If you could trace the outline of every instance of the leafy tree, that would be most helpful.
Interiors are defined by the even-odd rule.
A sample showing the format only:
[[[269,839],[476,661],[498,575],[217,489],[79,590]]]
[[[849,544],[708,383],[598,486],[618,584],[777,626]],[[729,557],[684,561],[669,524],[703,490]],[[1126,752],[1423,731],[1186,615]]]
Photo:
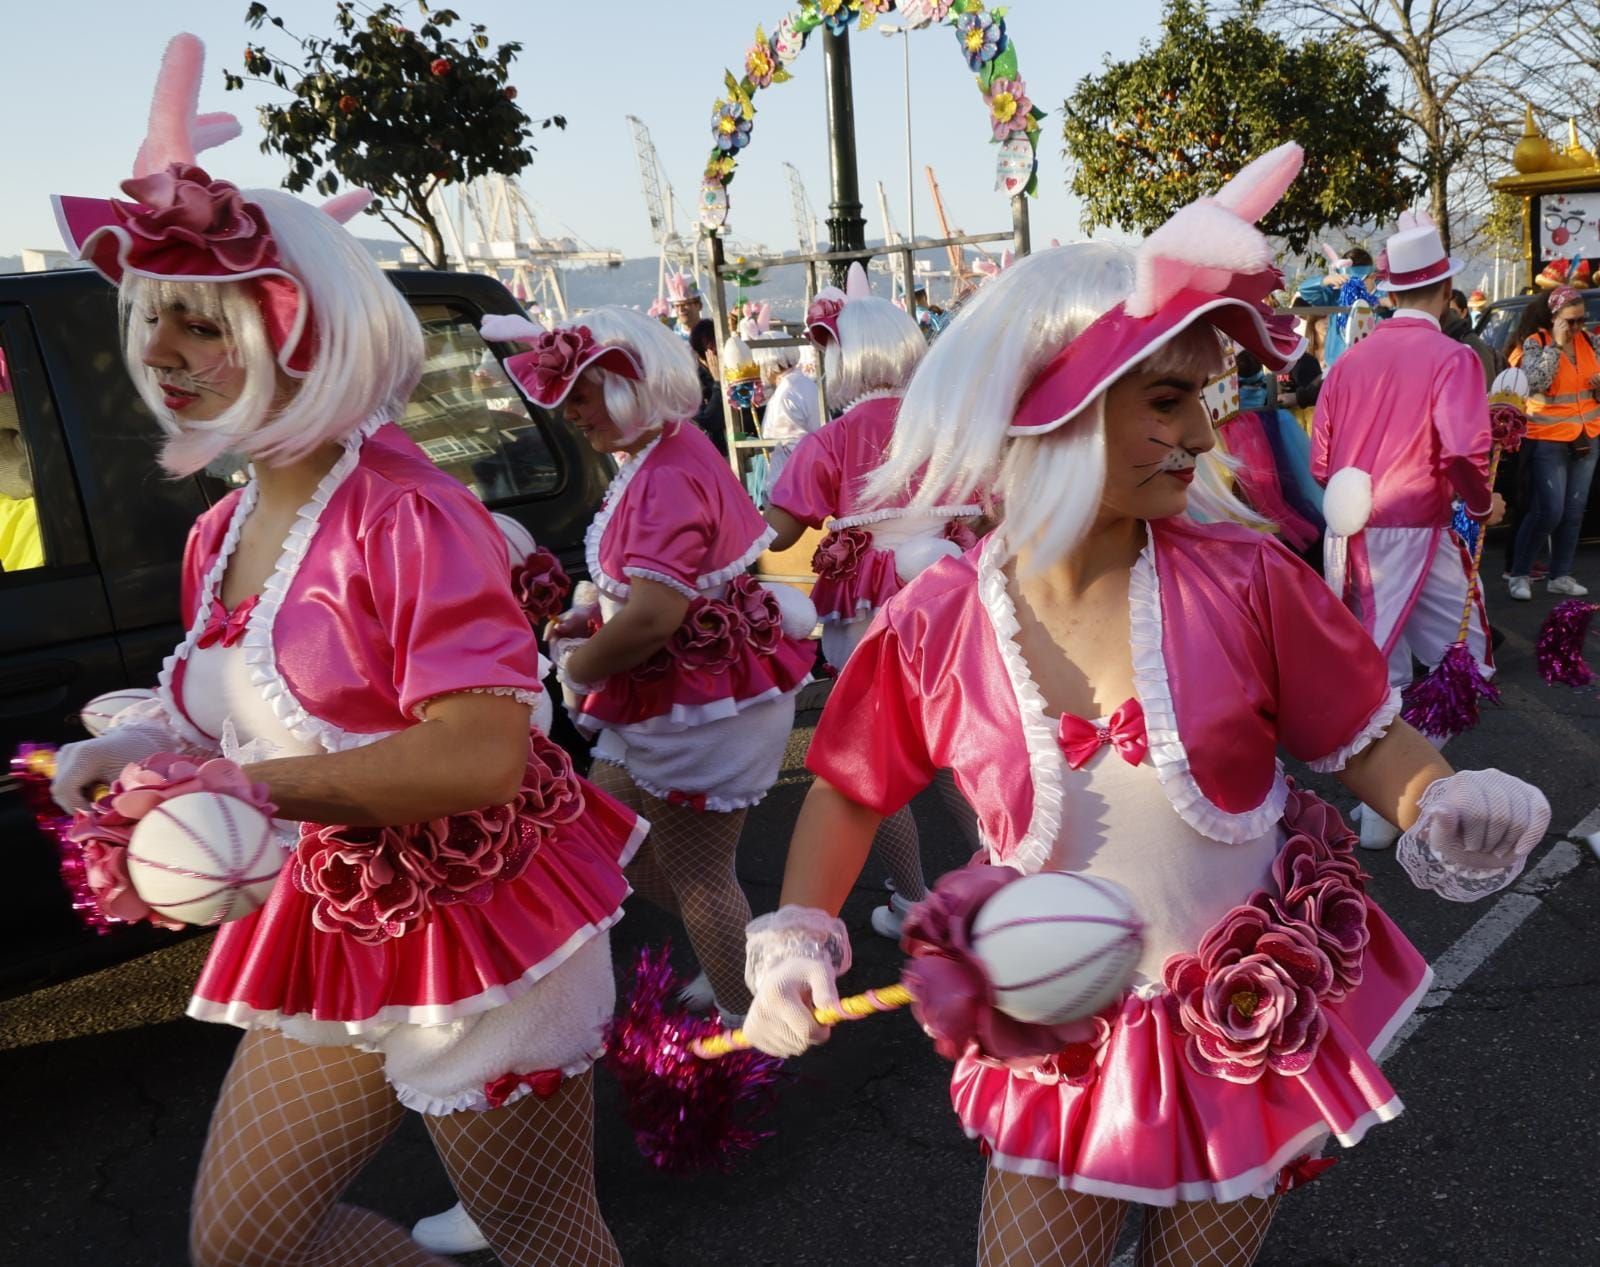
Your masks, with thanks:
[[[337,33],[329,37],[297,37],[262,3],[250,3],[244,19],[252,29],[275,26],[299,46],[296,60],[286,60],[254,42],[245,47],[242,75],[225,72],[228,89],[242,89],[248,79],[291,92],[289,102],[260,106],[259,117],[267,135],[260,149],[281,154],[291,166],[283,185],[296,193],[310,185],[326,196],[337,192],[342,181],[375,194],[372,210],[437,269],[446,265],[440,227],[428,199],[439,188],[497,173],[513,177],[532,161],[534,147],[528,143],[534,123],[515,102],[516,88],[508,83],[510,65],[522,48],[520,42],[503,42],[492,50],[484,25],[471,22],[468,36],[454,39],[448,31],[462,21],[456,11],[416,4],[423,20],[414,31],[402,24],[403,4],[340,0],[334,5]],[[541,127],[565,127],[565,118],[557,114],[541,121]]]
[[[1337,38],[1294,46],[1260,26],[1250,12],[1235,13],[1212,25],[1202,0],[1167,0],[1158,43],[1143,42],[1139,56],[1123,63],[1107,59],[1103,74],[1083,78],[1064,105],[1066,154],[1072,169],[1070,189],[1083,203],[1086,230],[1102,224],[1148,233],[1186,203],[1214,191],[1246,162],[1288,139],[1299,142],[1307,154],[1302,174],[1262,227],[1300,252],[1324,225],[1389,219],[1409,205],[1418,185],[1401,171],[1406,128],[1394,113],[1384,81],[1353,41]]]

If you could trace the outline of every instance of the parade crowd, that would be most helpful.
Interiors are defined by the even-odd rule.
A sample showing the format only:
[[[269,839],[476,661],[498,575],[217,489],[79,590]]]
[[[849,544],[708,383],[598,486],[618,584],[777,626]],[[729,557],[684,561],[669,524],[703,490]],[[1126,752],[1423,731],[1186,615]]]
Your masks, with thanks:
[[[1581,595],[1575,552],[1600,434],[1600,350],[1569,285],[1530,296],[1506,366],[1477,336],[1436,227],[1411,219],[1290,294],[1258,224],[1299,173],[1299,147],[1279,146],[1133,247],[1075,242],[1009,261],[951,312],[903,311],[855,276],[810,300],[803,351],[776,345],[763,312],[715,330],[689,277],[675,277],[663,312],[601,308],[550,328],[513,316],[482,324],[520,390],[619,465],[586,539],[586,582],[551,602],[549,555],[428,460],[395,421],[421,370],[417,318],[341,223],[360,199],[319,208],[277,190],[241,191],[197,164],[213,131],[181,93],[166,93],[122,198],[59,200],[68,245],[118,287],[128,370],[163,430],[160,467],[180,476],[234,455],[252,474],[194,524],[183,559],[183,639],[144,698],[59,754],[52,791],[101,861],[96,894],[122,918],[164,918],[138,895],[112,834],[180,787],[228,792],[271,819],[276,867],[262,906],[220,925],[188,1012],[245,1030],[215,1108],[193,1196],[189,1253],[195,1264],[423,1264],[486,1245],[507,1265],[620,1263],[594,1188],[592,1077],[618,997],[608,933],[630,902],[649,901],[681,921],[699,971],[684,997],[768,1054],[791,1059],[821,1041],[853,953],[838,910],[874,851],[893,886],[871,929],[910,950],[941,946],[915,1014],[952,1064],[951,1107],[987,1160],[977,1255],[984,1266],[1109,1263],[1131,1203],[1148,1207],[1136,1251],[1140,1267],[1251,1263],[1284,1196],[1403,1107],[1376,1058],[1430,988],[1429,965],[1367,892],[1365,867],[1387,849],[1414,883],[1451,901],[1479,900],[1514,882],[1549,824],[1544,794],[1500,770],[1453,770],[1441,734],[1402,716],[1408,690],[1450,662],[1491,681],[1495,638],[1480,562],[1483,534],[1517,508],[1504,593]],[[1139,915],[1139,952],[1105,1006],[1067,1018],[1006,1011],[968,972],[978,953],[961,905],[1015,878],[1072,872],[1127,898]],[[753,913],[734,869],[747,814],[777,782],[802,687],[834,677],[805,762],[815,779],[793,826],[779,908]],[[343,1196],[409,1109],[421,1114],[461,1204],[408,1230]],[[930,786],[973,848],[972,865],[938,884],[924,874],[911,799]],[[724,391],[769,442],[754,498],[728,461]],[[1338,778],[1362,805],[1355,827],[1285,772],[1282,755]],[[759,579],[759,558],[813,540],[810,593]],[[1490,391],[1527,415],[1521,455],[1497,466]],[[586,775],[548,734],[559,708],[590,747]],[[199,42],[180,36],[162,74],[199,79]]]

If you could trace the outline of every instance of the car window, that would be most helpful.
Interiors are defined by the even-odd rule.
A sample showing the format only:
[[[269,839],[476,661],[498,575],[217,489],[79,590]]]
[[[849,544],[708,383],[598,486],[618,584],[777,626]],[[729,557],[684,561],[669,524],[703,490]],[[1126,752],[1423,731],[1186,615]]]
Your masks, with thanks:
[[[11,573],[42,567],[47,561],[40,527],[31,460],[3,341],[0,337],[0,570]]]
[[[1489,314],[1480,334],[1484,341],[1501,354],[1509,353],[1509,345],[1524,309],[1520,305],[1494,308]]]
[[[562,484],[564,473],[537,410],[530,410],[477,330],[475,317],[448,305],[420,303],[414,307],[424,332],[426,358],[422,376],[399,423],[430,459],[489,504],[555,493]]]

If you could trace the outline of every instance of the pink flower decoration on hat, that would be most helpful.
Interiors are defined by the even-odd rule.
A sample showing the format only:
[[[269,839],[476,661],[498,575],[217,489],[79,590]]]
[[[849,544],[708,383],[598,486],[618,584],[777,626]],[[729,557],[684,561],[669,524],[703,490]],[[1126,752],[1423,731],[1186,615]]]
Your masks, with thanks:
[[[227,181],[213,181],[203,169],[191,164],[174,164],[160,172],[122,182],[121,189],[139,205],[112,203],[121,223],[134,239],[128,262],[141,271],[164,276],[197,273],[191,254],[197,249],[212,259],[221,273],[238,274],[278,267],[277,250],[259,206],[246,202],[238,189]]]
[[[1333,966],[1312,938],[1293,926],[1281,926],[1259,905],[1238,905],[1203,937],[1197,953],[1171,956],[1164,967],[1164,983],[1177,1002],[1179,1022],[1188,1035],[1186,1057],[1198,1072],[1243,1084],[1255,1083],[1267,1070],[1292,1077],[1311,1067],[1329,1024],[1320,1002],[1333,984]]]
[[[824,341],[817,337],[817,331],[825,330],[836,342],[839,336],[838,319],[846,301],[842,292],[829,288],[817,296],[808,308],[806,314],[807,333],[818,343]]]
[[[592,333],[586,325],[547,331],[534,340],[524,362],[532,379],[536,394],[542,397],[554,393],[569,382],[576,374],[580,363],[597,347]]]

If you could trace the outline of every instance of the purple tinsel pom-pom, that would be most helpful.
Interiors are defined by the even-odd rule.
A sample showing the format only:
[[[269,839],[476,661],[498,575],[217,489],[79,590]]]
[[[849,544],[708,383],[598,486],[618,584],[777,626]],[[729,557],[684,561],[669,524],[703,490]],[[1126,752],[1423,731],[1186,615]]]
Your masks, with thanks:
[[[24,743],[19,745],[10,762],[11,773],[17,781],[24,801],[30,810],[40,831],[55,843],[59,872],[74,912],[83,924],[103,936],[125,921],[108,917],[95,899],[89,883],[82,845],[67,834],[73,823],[72,816],[62,813],[50,794],[50,778],[36,762],[39,757],[53,758],[57,748],[50,744]]]
[[[1465,642],[1454,642],[1446,651],[1440,663],[1427,676],[1404,689],[1402,719],[1426,735],[1448,739],[1478,724],[1480,698],[1499,704],[1500,691],[1485,675]]]
[[[622,1089],[625,1118],[643,1155],[657,1168],[677,1173],[730,1169],[735,1160],[773,1133],[750,1125],[774,1105],[781,1061],[755,1050],[736,1051],[715,1059],[701,1059],[689,1049],[695,1040],[720,1033],[723,1027],[714,1019],[690,1014],[673,1003],[680,984],[671,967],[669,946],[654,952],[644,947],[639,953],[633,987],[623,1013],[611,1023],[605,1064]]]
[[[1539,632],[1536,643],[1536,654],[1539,671],[1548,684],[1578,687],[1590,685],[1596,674],[1585,661],[1583,654],[1585,641],[1593,614],[1600,609],[1600,604],[1576,599],[1569,599],[1557,604],[1548,615]]]

